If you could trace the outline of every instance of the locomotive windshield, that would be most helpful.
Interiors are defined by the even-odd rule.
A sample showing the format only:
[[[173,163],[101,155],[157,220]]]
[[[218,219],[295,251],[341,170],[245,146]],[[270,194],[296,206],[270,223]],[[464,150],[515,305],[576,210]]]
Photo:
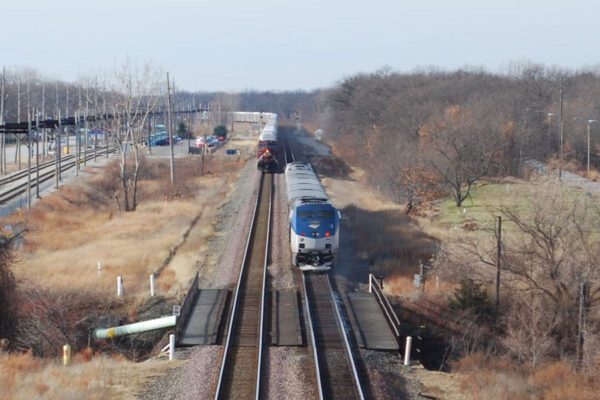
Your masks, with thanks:
[[[306,210],[304,211],[300,211],[298,212],[298,216],[303,219],[330,219],[334,217],[334,212],[331,210]]]

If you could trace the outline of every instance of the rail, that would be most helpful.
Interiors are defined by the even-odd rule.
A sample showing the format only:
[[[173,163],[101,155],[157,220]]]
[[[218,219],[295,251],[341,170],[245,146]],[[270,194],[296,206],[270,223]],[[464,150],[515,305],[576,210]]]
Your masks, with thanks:
[[[309,333],[311,344],[313,351],[313,357],[315,361],[315,367],[319,397],[320,400],[324,399],[323,389],[320,377],[321,375],[318,359],[317,347],[317,343],[315,337],[314,330],[310,308],[307,301],[306,307],[306,311],[308,320],[308,325]],[[302,284],[304,293],[307,293],[306,285],[306,281],[303,274]]]
[[[243,339],[252,341],[256,340],[256,371],[254,395],[258,400],[260,392],[262,357],[263,337],[264,333],[263,329],[265,314],[266,271],[268,256],[269,242],[268,244],[272,195],[271,187],[269,186],[267,215],[266,232],[261,232],[260,220],[264,217],[263,202],[265,195],[264,190],[267,185],[272,185],[272,176],[262,173],[260,180],[260,190],[255,203],[252,220],[232,306],[232,310],[222,362],[215,394],[215,399],[220,399],[231,395],[232,390],[240,390],[239,386],[235,387],[235,369],[238,358],[244,360],[250,358],[250,365],[253,361],[253,344],[248,342],[246,347],[238,346]],[[262,260],[255,258],[257,254],[254,246],[260,246],[260,242],[256,237],[265,234],[265,242],[264,257],[261,264],[260,300],[256,306],[253,301],[254,294],[251,279],[257,279],[257,262]],[[253,325],[252,314],[255,306],[259,307],[258,326],[258,338],[252,338]],[[253,371],[245,371],[250,374]],[[244,398],[250,397],[245,394]],[[271,177],[266,179],[265,175]],[[242,379],[238,375],[238,380]]]
[[[345,329],[328,274],[316,274],[308,272],[303,274],[303,285],[308,312],[310,335],[313,342],[313,352],[320,399],[349,399],[354,398],[364,400],[364,396],[352,350],[346,334]]]
[[[289,143],[289,132],[285,137],[284,156],[286,165],[287,164],[295,161],[295,158],[293,152]]]
[[[0,189],[0,205],[28,191],[29,182],[31,182],[31,187],[32,189],[36,187],[36,183],[42,183],[54,177],[56,172],[54,168],[39,174],[39,177],[27,179],[22,183],[20,183],[9,189],[2,191]],[[77,164],[77,160],[71,159],[67,162],[61,164],[61,173],[70,169]],[[27,170],[20,171],[16,174],[21,174],[24,175],[12,180],[12,182],[27,178],[29,174],[33,175],[36,170],[32,168],[31,172]],[[94,158],[94,154],[89,154],[85,160],[88,161]],[[51,162],[43,168],[49,167],[55,162]],[[84,159],[80,159],[80,164]],[[114,152],[113,148],[110,152]]]
[[[364,400],[364,395],[362,391],[362,387],[359,379],[355,361],[349,343],[337,302],[335,298],[330,279],[327,280],[329,287],[329,291],[331,296],[337,319],[343,339],[346,352],[349,358],[353,376],[360,399]]]

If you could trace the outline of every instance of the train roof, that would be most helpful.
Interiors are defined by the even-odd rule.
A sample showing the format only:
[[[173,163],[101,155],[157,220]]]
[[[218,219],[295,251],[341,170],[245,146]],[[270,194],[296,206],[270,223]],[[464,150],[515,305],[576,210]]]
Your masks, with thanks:
[[[307,163],[296,162],[286,164],[285,175],[287,186],[288,204],[296,204],[300,201],[312,200],[313,201],[328,202],[328,197],[318,178],[314,172],[311,165]]]

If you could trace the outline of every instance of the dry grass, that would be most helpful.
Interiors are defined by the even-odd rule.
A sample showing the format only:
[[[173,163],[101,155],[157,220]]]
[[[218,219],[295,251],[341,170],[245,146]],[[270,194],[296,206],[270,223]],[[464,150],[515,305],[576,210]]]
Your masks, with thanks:
[[[566,362],[559,361],[542,365],[532,372],[518,366],[508,359],[489,358],[479,353],[474,353],[460,360],[455,366],[456,370],[461,375],[461,386],[464,393],[469,393],[474,399],[525,400],[535,399],[554,400],[574,399],[583,400],[590,400],[597,399],[600,388],[600,383],[582,374],[575,373]]]
[[[12,220],[26,218],[29,230],[23,250],[18,256],[19,260],[13,268],[17,278],[33,280],[43,286],[59,290],[74,289],[112,295],[116,290],[116,276],[123,275],[126,296],[141,297],[147,296],[149,273],[160,274],[158,281],[159,292],[174,295],[184,289],[202,261],[201,251],[206,248],[206,240],[212,233],[212,225],[218,205],[224,200],[232,187],[243,161],[216,156],[206,161],[204,177],[197,157],[177,161],[177,184],[173,188],[168,181],[169,171],[165,161],[149,162],[140,185],[140,204],[136,212],[122,213],[115,210],[109,199],[103,199],[96,191],[94,182],[63,187],[57,192],[39,201],[29,215],[12,216]],[[102,265],[100,275],[97,270],[98,261]],[[196,224],[191,223],[198,217]]]
[[[120,385],[125,385],[127,381],[123,372],[132,364],[124,360],[111,358],[104,356],[93,356],[86,351],[75,355],[73,365],[66,367],[62,366],[58,360],[42,360],[34,357],[29,353],[0,355],[0,400],[33,399],[41,398],[48,399],[105,399],[122,398],[116,388]]]
[[[366,185],[365,181],[367,178],[365,171],[358,168],[352,167],[352,172],[349,176],[349,179],[343,179],[323,178],[322,182],[329,196],[336,207],[341,209],[353,205],[359,208],[371,211],[379,211],[392,209],[402,211],[403,207],[384,198],[384,196],[375,193]]]
[[[349,179],[339,178],[326,178],[322,180],[329,196],[335,206],[341,210],[344,219],[355,240],[356,251],[368,259],[372,270],[377,274],[385,277],[385,287],[387,292],[393,295],[408,294],[415,290],[412,282],[414,274],[419,272],[419,262],[430,259],[436,250],[437,243],[432,237],[424,233],[410,216],[406,215],[405,208],[386,199],[382,196],[372,191],[365,182],[366,176],[365,171],[353,167]]]

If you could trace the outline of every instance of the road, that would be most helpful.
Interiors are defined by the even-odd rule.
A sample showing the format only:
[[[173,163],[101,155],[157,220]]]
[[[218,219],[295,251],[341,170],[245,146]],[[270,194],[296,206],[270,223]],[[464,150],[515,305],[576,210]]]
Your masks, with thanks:
[[[600,182],[595,182],[573,173],[563,170],[562,175],[561,182],[566,185],[576,188],[580,188],[592,194],[600,194]],[[549,170],[546,164],[532,159],[525,162],[526,166],[532,169],[541,175],[558,177],[558,170]]]

